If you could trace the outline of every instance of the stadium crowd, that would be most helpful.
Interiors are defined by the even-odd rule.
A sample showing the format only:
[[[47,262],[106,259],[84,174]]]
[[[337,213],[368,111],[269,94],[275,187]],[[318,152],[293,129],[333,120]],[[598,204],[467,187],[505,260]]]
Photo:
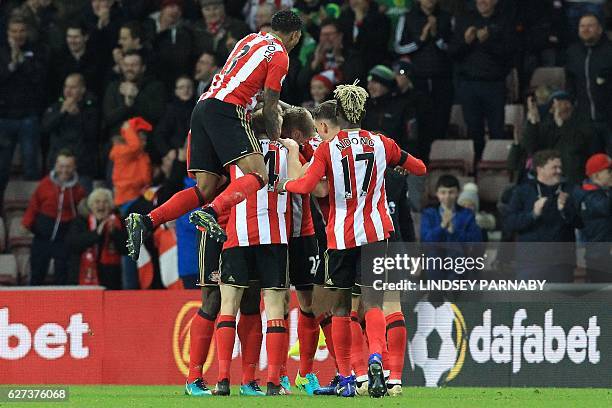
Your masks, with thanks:
[[[143,283],[143,267],[126,257],[124,219],[131,211],[145,214],[194,181],[186,177],[186,140],[192,111],[199,96],[206,91],[238,40],[248,33],[269,30],[271,17],[279,8],[295,8],[306,24],[299,43],[291,52],[289,71],[283,82],[281,101],[311,109],[331,98],[334,86],[359,81],[370,93],[362,127],[392,137],[401,148],[430,163],[430,182],[413,176],[399,182],[392,192],[401,192],[391,207],[403,217],[402,234],[407,241],[446,242],[491,240],[494,231],[502,231],[500,241],[598,243],[587,248],[585,273],[577,279],[575,269],[551,271],[549,280],[611,282],[612,202],[612,45],[606,33],[612,26],[612,1],[528,0],[275,0],[7,0],[0,5],[0,191],[0,212],[4,220],[0,227],[0,270],[13,254],[20,271],[16,284],[101,284],[112,289],[163,288],[160,236],[147,240],[151,271]],[[199,275],[194,231],[185,214],[174,227],[178,249],[178,273],[187,287],[193,287]],[[472,160],[434,151],[435,141],[473,141]],[[7,205],[28,181],[39,181],[23,208]],[[489,141],[508,140],[509,151],[493,159],[487,156]],[[492,170],[498,180],[493,187],[479,183],[484,170]],[[521,106],[519,120],[508,126],[508,106]],[[479,194],[494,198],[481,203]],[[48,276],[52,259],[54,274]]]

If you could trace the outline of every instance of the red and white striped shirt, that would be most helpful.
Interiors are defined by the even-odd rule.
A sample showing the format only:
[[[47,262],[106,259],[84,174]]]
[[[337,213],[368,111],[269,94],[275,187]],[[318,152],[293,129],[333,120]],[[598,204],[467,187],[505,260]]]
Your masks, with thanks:
[[[286,183],[287,191],[300,194],[311,191],[325,175],[329,186],[330,213],[327,228],[328,249],[346,249],[384,240],[389,237],[393,227],[387,204],[384,180],[385,170],[388,164],[394,166],[399,164],[417,174],[424,174],[426,170],[421,161],[401,151],[398,145],[390,138],[364,130],[342,130],[333,139],[323,142],[314,153],[314,158],[303,177]]]
[[[279,39],[268,33],[261,32],[249,34],[237,43],[228,58],[225,64],[219,73],[215,75],[208,91],[201,95],[200,100],[212,98],[243,107],[248,111],[252,110],[256,104],[258,94],[265,88],[280,92],[282,83],[288,71],[289,61],[287,51]]]
[[[314,226],[312,218],[310,203],[310,194],[292,194],[291,196],[292,208],[291,206],[292,214],[292,222],[291,237],[307,237],[315,234]],[[302,165],[308,161],[300,154],[300,161]]]
[[[254,194],[250,195],[244,200],[231,209],[226,229],[228,239],[224,245],[224,249],[240,246],[251,246],[267,244],[287,244],[291,225],[290,207],[291,193],[278,194],[275,190],[275,186],[279,179],[287,177],[287,149],[280,143],[264,139],[260,141],[264,158],[269,174],[269,183]],[[236,165],[230,165],[230,175],[232,181],[244,175]]]

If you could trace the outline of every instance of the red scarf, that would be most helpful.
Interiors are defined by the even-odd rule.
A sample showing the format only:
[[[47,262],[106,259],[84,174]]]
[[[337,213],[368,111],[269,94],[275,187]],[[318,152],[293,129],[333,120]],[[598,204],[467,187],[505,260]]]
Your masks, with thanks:
[[[80,264],[79,285],[99,285],[98,268],[98,263],[102,265],[120,265],[121,257],[111,239],[111,225],[116,229],[122,228],[119,218],[112,214],[109,220],[105,225],[103,231],[103,243],[101,249],[97,243],[85,250],[81,256]],[[88,225],[89,231],[96,231],[98,223],[95,217],[90,214],[88,218]]]

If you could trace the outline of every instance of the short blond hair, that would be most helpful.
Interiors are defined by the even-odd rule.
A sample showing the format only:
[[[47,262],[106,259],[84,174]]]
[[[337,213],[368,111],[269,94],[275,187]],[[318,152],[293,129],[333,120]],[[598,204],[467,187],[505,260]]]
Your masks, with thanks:
[[[95,188],[89,195],[87,198],[87,205],[88,209],[91,209],[93,203],[96,199],[100,198],[108,200],[110,203],[112,207],[113,205],[113,194],[111,190],[104,188]]]

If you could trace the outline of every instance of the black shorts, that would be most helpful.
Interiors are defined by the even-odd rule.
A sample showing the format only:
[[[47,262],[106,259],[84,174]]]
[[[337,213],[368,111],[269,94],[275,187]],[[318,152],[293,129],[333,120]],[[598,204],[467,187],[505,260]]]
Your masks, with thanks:
[[[316,238],[314,235],[305,237],[292,237],[289,241],[289,271],[290,283],[298,290],[308,290],[312,289],[314,279],[320,260],[319,252]]]
[[[205,172],[220,175],[223,168],[241,158],[254,153],[261,153],[261,147],[251,128],[245,109],[239,106],[214,99],[205,99],[196,104],[191,117],[191,127],[188,145],[188,158],[187,169],[190,173]]]
[[[228,285],[245,288],[249,287],[249,282],[254,281],[259,281],[262,289],[286,289],[289,287],[288,264],[288,249],[286,244],[268,244],[266,245],[260,245],[244,247],[234,247],[223,250],[221,257],[221,282]]]
[[[325,254],[325,286],[329,288],[344,289],[353,289],[353,285],[362,286],[372,286],[374,277],[372,271],[362,271],[362,254],[368,250],[367,257],[375,256],[386,256],[385,250],[387,245],[386,241],[382,241],[348,249],[328,249]]]
[[[198,230],[198,254],[200,278],[199,281],[199,286],[217,286],[220,281],[219,263],[222,250],[222,244],[209,237],[207,233]]]

